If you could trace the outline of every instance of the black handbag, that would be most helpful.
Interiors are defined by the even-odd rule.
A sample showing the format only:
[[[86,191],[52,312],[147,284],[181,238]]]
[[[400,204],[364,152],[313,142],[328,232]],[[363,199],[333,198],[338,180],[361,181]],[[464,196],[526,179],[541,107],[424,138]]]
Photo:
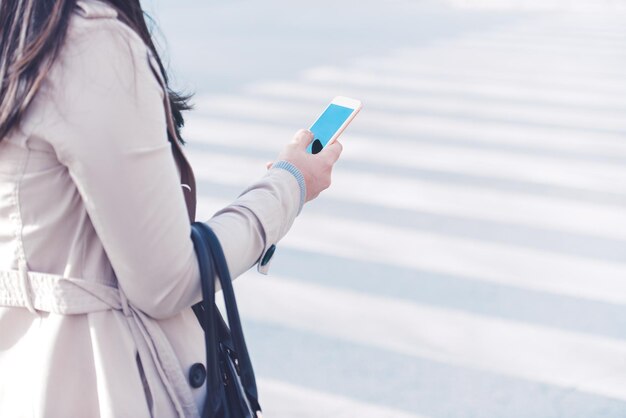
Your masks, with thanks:
[[[195,221],[192,225],[192,238],[199,264],[202,285],[203,301],[192,307],[205,333],[206,357],[206,380],[207,396],[202,414],[202,418],[257,418],[262,417],[254,373],[244,338],[231,279],[222,248],[217,237],[207,224]],[[224,321],[215,303],[215,281],[216,275],[221,285],[227,313],[228,325]]]

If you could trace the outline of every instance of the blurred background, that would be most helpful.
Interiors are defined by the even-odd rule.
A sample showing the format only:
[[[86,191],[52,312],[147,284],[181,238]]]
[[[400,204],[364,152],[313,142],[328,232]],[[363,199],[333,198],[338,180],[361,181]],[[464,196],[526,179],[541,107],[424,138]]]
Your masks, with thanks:
[[[266,418],[358,417],[371,418],[517,417],[626,418],[626,1],[608,0],[322,0],[302,2],[283,0],[149,0],[147,6],[162,31],[161,40],[177,87],[195,92],[196,110],[189,115],[185,133],[200,192],[199,219],[205,219],[236,198],[246,185],[263,175],[265,162],[273,159],[297,129],[309,126],[334,95],[360,98],[365,107],[342,137],[344,152],[334,171],[333,187],[304,208],[287,237],[279,245],[268,277],[252,271],[235,281],[249,346],[257,374]]]

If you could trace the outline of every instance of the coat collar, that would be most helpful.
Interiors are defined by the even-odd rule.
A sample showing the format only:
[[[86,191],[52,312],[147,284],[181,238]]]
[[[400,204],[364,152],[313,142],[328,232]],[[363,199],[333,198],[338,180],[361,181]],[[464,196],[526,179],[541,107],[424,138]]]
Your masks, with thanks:
[[[82,16],[86,18],[117,18],[118,14],[116,10],[111,6],[101,1],[97,0],[78,0],[76,4],[78,13]]]

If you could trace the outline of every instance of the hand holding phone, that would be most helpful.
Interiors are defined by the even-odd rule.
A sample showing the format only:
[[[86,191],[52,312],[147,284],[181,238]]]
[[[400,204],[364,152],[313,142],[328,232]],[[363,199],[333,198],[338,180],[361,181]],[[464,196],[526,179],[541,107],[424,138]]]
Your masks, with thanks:
[[[306,186],[306,192],[305,201],[309,201],[317,197],[321,192],[329,187],[331,183],[331,174],[334,164],[340,156],[342,148],[338,142],[335,146],[329,147],[339,136],[363,106],[359,101],[343,97],[336,97],[319,117],[309,130],[302,129],[296,133],[293,139],[282,151],[278,156],[277,161],[286,161],[295,166],[301,173]],[[269,161],[266,166],[269,170],[274,163]],[[322,155],[311,155],[316,154],[328,147]]]
[[[313,154],[317,154],[324,148],[336,140],[362,108],[362,103],[357,100],[341,96],[336,96],[309,129],[314,135],[314,139],[308,147],[307,152]]]

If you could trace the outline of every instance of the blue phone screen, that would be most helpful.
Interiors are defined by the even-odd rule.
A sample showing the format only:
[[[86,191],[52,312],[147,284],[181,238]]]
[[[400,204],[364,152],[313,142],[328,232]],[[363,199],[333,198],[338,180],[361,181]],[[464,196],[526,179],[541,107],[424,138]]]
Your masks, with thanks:
[[[324,112],[313,125],[310,129],[314,135],[314,141],[307,147],[307,152],[316,154],[322,150],[333,136],[337,132],[352,113],[353,109],[333,104],[330,104]]]

